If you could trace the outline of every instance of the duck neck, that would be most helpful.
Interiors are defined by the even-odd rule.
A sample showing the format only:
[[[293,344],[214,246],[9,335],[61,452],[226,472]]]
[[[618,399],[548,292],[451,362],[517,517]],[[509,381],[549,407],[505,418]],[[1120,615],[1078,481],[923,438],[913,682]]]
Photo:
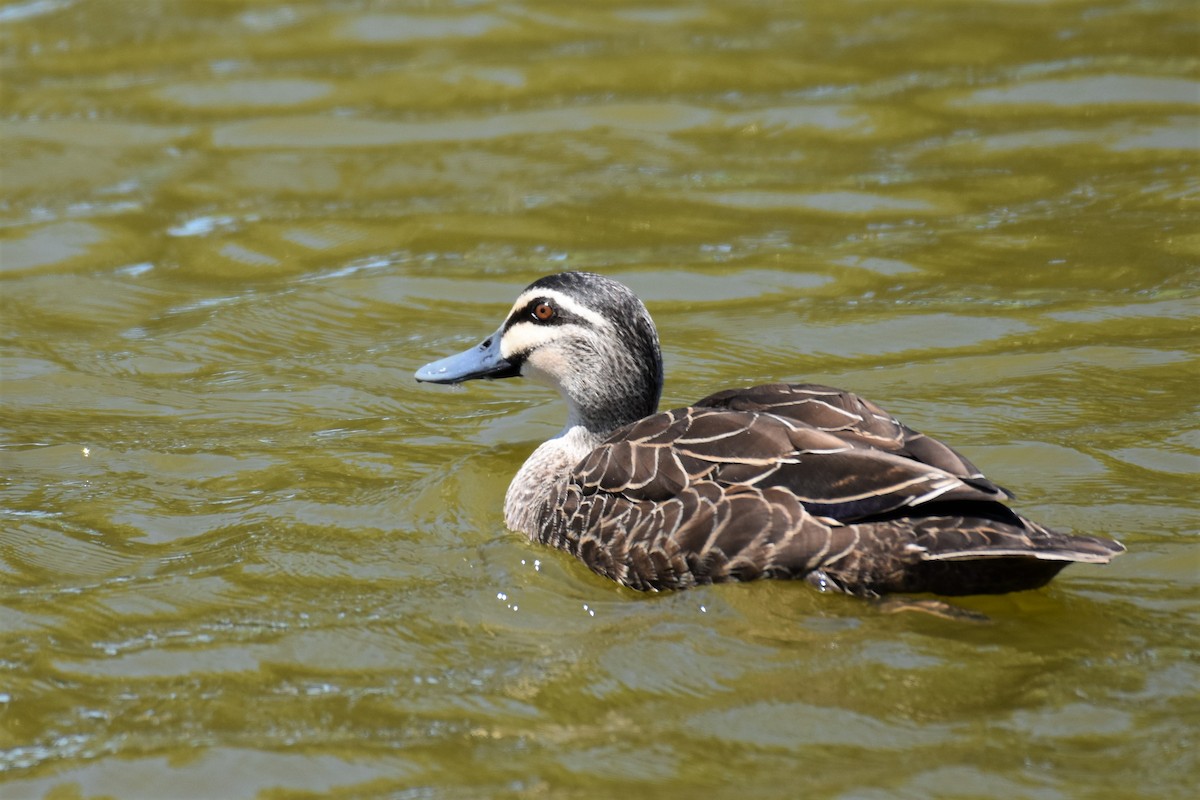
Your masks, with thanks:
[[[579,371],[557,386],[568,406],[567,422],[564,433],[577,428],[583,429],[599,443],[618,428],[644,418],[656,412],[662,389],[662,370],[661,359],[656,348],[653,352],[635,360],[624,354],[606,354],[610,358],[592,364],[591,368]]]
[[[570,438],[582,445],[590,440],[589,452],[618,428],[649,415],[656,409],[645,404],[623,401],[619,398],[608,398],[601,402],[594,402],[586,406],[577,405],[568,398],[568,412],[566,425],[557,438]]]

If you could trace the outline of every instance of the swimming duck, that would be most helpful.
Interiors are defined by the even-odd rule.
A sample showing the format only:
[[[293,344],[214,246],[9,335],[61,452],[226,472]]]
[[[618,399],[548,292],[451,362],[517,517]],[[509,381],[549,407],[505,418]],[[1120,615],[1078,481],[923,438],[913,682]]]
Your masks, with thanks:
[[[568,406],[564,431],[536,448],[509,485],[504,503],[505,524],[539,542],[571,552],[599,574],[638,590],[682,589],[699,584],[767,578],[806,579],[821,588],[870,597],[899,592],[950,595],[997,593],[1038,588],[1072,562],[1107,563],[1125,548],[1107,539],[1054,532],[1012,511],[1003,501],[1012,497],[955,450],[902,424],[879,406],[852,393],[820,385],[779,383],[717,392],[687,407],[658,413],[664,370],[656,329],[643,303],[623,284],[595,273],[565,272],[536,280],[519,295],[501,326],[474,348],[421,367],[417,381],[445,384],[522,376],[560,391]]]

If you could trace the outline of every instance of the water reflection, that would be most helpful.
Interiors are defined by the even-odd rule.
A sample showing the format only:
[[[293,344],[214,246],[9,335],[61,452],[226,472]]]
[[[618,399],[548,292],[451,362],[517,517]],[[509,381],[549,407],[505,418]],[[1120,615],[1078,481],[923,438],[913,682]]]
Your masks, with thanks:
[[[298,791],[469,796],[694,794],[828,797],[1107,794],[1185,796],[1196,781],[1193,728],[1196,564],[1195,271],[1193,9],[1179,2],[1044,3],[1022,15],[1010,3],[688,4],[577,6],[540,2],[436,8],[346,4],[250,6],[188,2],[135,14],[125,3],[32,0],[0,8],[6,90],[0,198],[0,565],[0,781],[7,796],[232,796]],[[439,393],[412,384],[413,368],[486,332],[529,279],[565,268],[599,269],[633,285],[660,323],[668,368],[667,403],[687,403],[721,386],[782,379],[827,381],[876,398],[915,426],[955,442],[1050,524],[1124,539],[1132,552],[1107,570],[1077,568],[1048,591],[963,601],[994,620],[980,627],[882,614],[863,602],[782,584],[710,588],[674,595],[634,596],[504,531],[498,506],[511,472],[563,420],[551,393],[507,383]]]

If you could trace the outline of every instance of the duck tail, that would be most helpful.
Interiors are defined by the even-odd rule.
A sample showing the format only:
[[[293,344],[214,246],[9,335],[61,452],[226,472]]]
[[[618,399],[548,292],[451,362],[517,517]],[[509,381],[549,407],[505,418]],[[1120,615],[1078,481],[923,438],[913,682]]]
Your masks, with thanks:
[[[922,560],[933,561],[975,560],[994,558],[1026,558],[1047,561],[1106,564],[1127,549],[1117,541],[1090,536],[1070,535],[1046,530],[1048,537],[1031,538],[1025,542],[1013,544],[1000,544],[964,549],[925,553]]]

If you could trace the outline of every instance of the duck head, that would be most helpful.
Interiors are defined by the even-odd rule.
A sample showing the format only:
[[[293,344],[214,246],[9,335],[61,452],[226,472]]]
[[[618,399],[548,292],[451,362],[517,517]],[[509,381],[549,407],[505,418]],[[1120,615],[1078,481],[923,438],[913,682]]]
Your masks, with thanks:
[[[582,272],[565,272],[541,278],[522,290],[501,326],[475,347],[421,367],[414,375],[419,382],[450,384],[479,379],[525,377],[560,391],[568,405],[568,429],[581,424],[593,433],[602,434],[656,412],[662,386],[663,366],[656,329],[644,305],[627,286],[604,276]]]

